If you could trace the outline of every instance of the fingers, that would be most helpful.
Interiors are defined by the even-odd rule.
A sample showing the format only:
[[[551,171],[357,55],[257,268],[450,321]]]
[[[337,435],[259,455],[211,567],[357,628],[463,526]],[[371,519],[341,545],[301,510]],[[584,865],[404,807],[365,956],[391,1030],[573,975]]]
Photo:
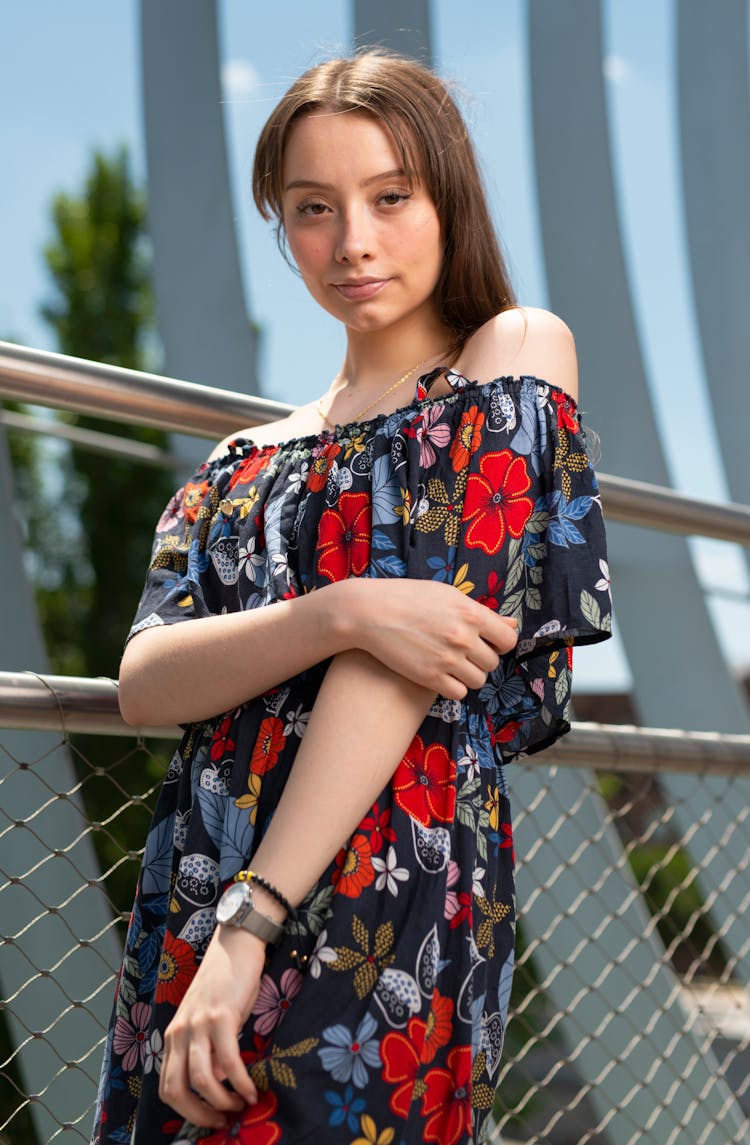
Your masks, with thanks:
[[[191,1091],[188,1075],[186,1045],[175,1039],[169,1044],[163,1061],[158,1091],[160,1099],[193,1124],[202,1127],[220,1129],[226,1127],[226,1120],[223,1115],[210,1107],[195,1093]]]
[[[223,1075],[231,1084],[237,1095],[247,1103],[252,1105],[256,1103],[258,1099],[257,1089],[240,1055],[238,1042],[226,1028],[217,1031],[215,1042],[215,1060]],[[228,1092],[220,1086],[224,1093]]]
[[[192,1123],[200,1127],[220,1129],[226,1127],[227,1119],[223,1113],[238,1113],[246,1103],[252,1104],[257,1101],[257,1092],[241,1058],[236,1038],[228,1037],[226,1029],[215,1032],[213,1042],[209,1036],[188,1035],[187,1031],[166,1032],[167,1049],[163,1061],[159,1087],[159,1098]],[[227,1077],[237,1092],[233,1093],[220,1082],[221,1077]]]
[[[212,1044],[208,1038],[199,1040],[195,1038],[188,1045],[188,1072],[192,1088],[215,1110],[224,1111],[239,1111],[246,1103],[237,1093],[233,1093],[224,1087],[217,1078],[216,1073],[211,1064]],[[234,1046],[235,1055],[250,1085],[254,1101],[256,1100],[255,1089],[239,1056],[238,1046],[235,1039]],[[224,1073],[224,1062],[220,1057],[214,1044],[214,1056],[220,1073]],[[226,1044],[223,1045],[224,1055],[230,1057]]]

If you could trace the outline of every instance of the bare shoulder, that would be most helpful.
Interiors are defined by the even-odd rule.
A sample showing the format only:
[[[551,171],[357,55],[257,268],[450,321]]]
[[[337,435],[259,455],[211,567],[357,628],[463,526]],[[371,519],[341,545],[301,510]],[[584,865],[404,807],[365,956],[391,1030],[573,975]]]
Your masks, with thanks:
[[[208,462],[227,454],[230,443],[237,438],[243,438],[260,447],[267,445],[278,444],[288,439],[315,432],[319,429],[320,423],[314,401],[294,409],[287,417],[268,423],[247,428],[231,434],[224,438],[209,455]]]
[[[559,316],[545,309],[533,307],[515,307],[497,314],[476,331],[467,342],[455,367],[467,377],[485,382],[500,376],[532,375],[560,387],[577,400],[578,396],[578,364],[574,337],[569,327]]]

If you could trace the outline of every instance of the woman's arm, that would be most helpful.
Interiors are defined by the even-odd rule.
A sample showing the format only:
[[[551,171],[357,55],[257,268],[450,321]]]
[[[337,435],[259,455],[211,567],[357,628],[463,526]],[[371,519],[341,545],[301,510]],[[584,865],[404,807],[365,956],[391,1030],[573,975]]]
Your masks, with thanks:
[[[448,698],[463,699],[468,688],[477,686],[471,664],[482,664],[488,646],[502,654],[516,643],[510,619],[498,616],[454,587],[440,582],[402,579],[349,578],[299,597],[260,608],[149,628],[135,635],[126,647],[120,670],[119,701],[124,720],[136,726],[194,722],[232,709],[314,665],[351,648],[367,651],[402,676]]]
[[[351,650],[335,657],[323,681],[280,802],[251,864],[283,892],[293,905],[298,905],[320,877],[393,774],[435,698],[435,693],[400,676],[366,653]],[[237,1035],[252,1011],[263,970],[263,942],[244,930],[218,927],[200,967],[165,1035],[166,1059],[161,1070],[160,1097],[197,1125],[218,1127],[223,1124],[221,1111],[238,1110],[244,1101],[255,1102],[257,1093],[238,1052]],[[262,911],[280,921],[285,916],[282,907],[258,885],[253,895]],[[483,668],[471,665],[476,678],[485,677],[497,661],[488,645]],[[219,1084],[227,1077],[239,1098]],[[191,1086],[206,1099],[202,1102],[191,1091]]]

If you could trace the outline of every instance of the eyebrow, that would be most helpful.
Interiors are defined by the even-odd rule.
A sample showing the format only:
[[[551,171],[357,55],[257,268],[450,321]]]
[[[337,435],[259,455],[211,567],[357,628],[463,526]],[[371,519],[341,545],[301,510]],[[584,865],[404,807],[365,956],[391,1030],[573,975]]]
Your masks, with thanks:
[[[285,191],[298,188],[312,188],[324,190],[334,190],[333,184],[331,184],[304,179],[295,180],[286,185]],[[397,168],[392,170],[380,173],[361,181],[360,185],[364,187],[381,180],[392,178],[401,178],[405,176],[404,168]]]

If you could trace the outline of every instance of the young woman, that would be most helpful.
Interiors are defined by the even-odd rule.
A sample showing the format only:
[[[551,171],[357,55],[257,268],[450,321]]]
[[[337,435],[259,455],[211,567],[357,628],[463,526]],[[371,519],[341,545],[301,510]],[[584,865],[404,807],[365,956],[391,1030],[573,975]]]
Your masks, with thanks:
[[[263,129],[255,159],[254,193],[262,214],[273,216],[312,298],[344,325],[347,346],[340,372],[321,396],[280,421],[227,438],[172,501],[158,523],[152,564],[121,667],[122,714],[134,725],[178,721],[187,729],[166,776],[146,846],[105,1055],[93,1142],[371,1143],[483,1141],[487,1130],[504,1033],[513,965],[513,848],[503,763],[546,746],[567,730],[572,646],[609,636],[609,596],[599,568],[606,551],[600,502],[577,409],[577,362],[572,332],[551,312],[516,306],[493,232],[466,127],[443,83],[415,62],[372,51],[312,68],[293,85]]]

